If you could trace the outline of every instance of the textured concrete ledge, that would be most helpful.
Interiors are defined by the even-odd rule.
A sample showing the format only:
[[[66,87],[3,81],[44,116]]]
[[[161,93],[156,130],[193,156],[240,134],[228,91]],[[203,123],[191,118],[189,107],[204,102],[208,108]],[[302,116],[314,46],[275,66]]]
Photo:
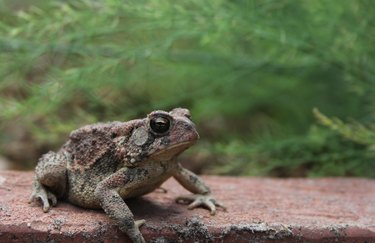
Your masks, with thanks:
[[[216,197],[228,207],[228,212],[218,211],[217,216],[210,216],[205,209],[188,210],[185,206],[174,203],[175,196],[188,193],[172,179],[162,186],[169,191],[165,193],[156,191],[142,198],[129,201],[129,205],[137,219],[146,219],[146,224],[140,229],[148,242],[255,242],[308,242],[375,242],[375,181],[366,179],[346,179],[340,178],[310,179],[235,178],[231,177],[205,176],[205,180],[212,189]],[[61,202],[48,213],[43,213],[40,207],[27,204],[33,172],[0,171],[0,242],[123,242],[128,240],[106,216],[102,211],[86,210]]]

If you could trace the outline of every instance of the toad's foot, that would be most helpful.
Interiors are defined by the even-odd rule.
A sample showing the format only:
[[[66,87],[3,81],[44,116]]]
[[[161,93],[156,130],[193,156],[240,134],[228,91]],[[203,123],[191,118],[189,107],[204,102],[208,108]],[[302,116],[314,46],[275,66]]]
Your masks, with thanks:
[[[143,220],[140,220],[134,221],[134,224],[132,228],[130,229],[126,229],[128,228],[121,229],[121,226],[120,229],[127,233],[130,239],[135,243],[144,243],[146,242],[141,234],[139,229],[146,221],[142,219]]]
[[[197,207],[201,206],[205,207],[209,209],[211,215],[215,215],[216,211],[216,207],[219,207],[226,211],[226,207],[222,204],[216,201],[212,195],[208,194],[209,195],[193,194],[189,194],[191,195],[180,196],[176,198],[176,203],[186,204],[190,203],[188,207],[188,209],[193,209]]]
[[[139,226],[140,227],[145,224],[146,221],[143,219],[141,220],[137,220],[135,221],[135,225],[139,230]]]
[[[159,187],[155,189],[155,192],[162,193],[167,193],[168,191],[168,190],[162,187]]]
[[[51,204],[48,202],[51,201],[52,205],[52,206],[56,206],[57,202],[57,199],[55,195],[44,188],[40,183],[36,182],[34,182],[34,186],[33,191],[28,202],[31,203],[35,201],[41,201],[43,206],[43,212],[48,212],[51,207]]]

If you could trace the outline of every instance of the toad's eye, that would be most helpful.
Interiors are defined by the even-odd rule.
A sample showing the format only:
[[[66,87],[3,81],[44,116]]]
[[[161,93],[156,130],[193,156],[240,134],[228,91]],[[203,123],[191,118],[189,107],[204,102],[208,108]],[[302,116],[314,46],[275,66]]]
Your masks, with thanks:
[[[162,133],[164,133],[168,131],[170,127],[170,121],[168,118],[164,117],[156,117],[150,120],[150,126],[153,132],[161,134]]]

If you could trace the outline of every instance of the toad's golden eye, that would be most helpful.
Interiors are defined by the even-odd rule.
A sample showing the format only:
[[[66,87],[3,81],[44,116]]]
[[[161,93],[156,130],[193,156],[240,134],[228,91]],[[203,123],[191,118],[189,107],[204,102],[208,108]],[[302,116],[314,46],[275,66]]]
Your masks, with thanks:
[[[168,131],[170,127],[170,121],[169,119],[165,117],[159,116],[160,117],[156,117],[150,120],[150,126],[153,132],[160,134],[164,133]]]

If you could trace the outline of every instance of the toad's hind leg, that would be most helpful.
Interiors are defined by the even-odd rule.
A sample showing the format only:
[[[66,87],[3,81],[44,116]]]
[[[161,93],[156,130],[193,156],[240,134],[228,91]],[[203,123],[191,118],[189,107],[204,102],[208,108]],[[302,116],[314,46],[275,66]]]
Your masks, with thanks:
[[[49,202],[50,200],[53,206],[55,206],[57,202],[57,197],[60,197],[64,195],[66,191],[67,180],[66,176],[67,156],[63,153],[56,153],[51,151],[42,156],[39,160],[37,165],[35,169],[35,175],[32,188],[32,193],[30,198],[30,202],[40,200],[43,205],[43,211],[47,213],[51,206]]]

